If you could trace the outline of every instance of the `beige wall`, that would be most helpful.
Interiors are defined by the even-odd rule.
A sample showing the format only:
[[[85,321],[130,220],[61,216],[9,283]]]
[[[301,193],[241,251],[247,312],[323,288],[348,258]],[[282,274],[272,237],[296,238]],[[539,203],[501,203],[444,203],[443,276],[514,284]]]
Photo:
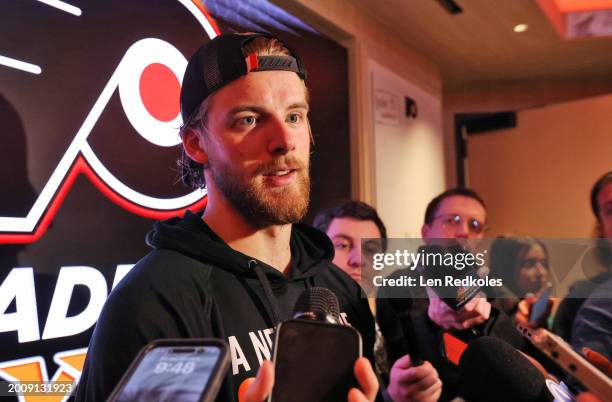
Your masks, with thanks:
[[[527,109],[518,113],[518,126],[513,129],[497,131],[468,137],[468,156],[471,185],[481,194],[488,204],[492,235],[508,232],[545,237],[587,237],[593,234],[594,219],[590,210],[589,193],[594,181],[605,172],[612,169],[612,94],[586,99]]]
[[[594,78],[590,81],[566,81],[544,76],[531,81],[513,82],[501,82],[479,87],[456,85],[444,89],[440,72],[436,65],[411,49],[410,44],[401,40],[382,23],[372,19],[369,15],[347,0],[271,0],[276,4],[293,13],[320,31],[347,47],[349,54],[351,133],[352,197],[371,203],[384,213],[383,218],[387,221],[402,223],[392,230],[395,235],[413,235],[415,223],[431,194],[438,189],[457,185],[455,154],[454,114],[515,110],[525,110],[521,116],[529,109],[550,105],[612,93],[612,78]],[[413,93],[422,92],[431,104],[441,101],[442,136],[435,141],[441,140],[443,152],[441,157],[427,158],[428,164],[419,171],[435,172],[436,178],[444,177],[444,186],[435,179],[426,185],[415,180],[416,167],[407,171],[408,159],[400,159],[394,164],[391,155],[409,147],[412,151],[430,152],[434,147],[409,140],[409,135],[402,136],[397,130],[383,127],[374,121],[371,100],[374,85],[369,65],[372,61],[388,71],[399,81],[398,88],[414,87]],[[592,220],[584,200],[578,201],[579,193],[588,190],[596,170],[602,170],[602,166],[592,166],[589,172],[582,172],[588,183],[579,188],[577,183],[572,184],[575,188],[572,210],[579,214],[565,219],[569,222],[562,227],[548,222],[532,235],[564,235],[573,236],[590,234]],[[411,193],[423,198],[405,206],[403,214],[397,204],[398,197],[389,201],[390,185],[414,182]],[[473,177],[473,184],[476,189],[482,191],[493,208],[495,203],[507,206],[508,190],[503,188],[495,194],[487,181],[497,182],[494,177],[483,178],[480,183]],[[570,137],[586,151],[590,146],[602,150],[590,136],[588,129],[576,129],[581,138]],[[535,145],[530,142],[551,131],[547,129],[521,137],[527,142],[513,145],[529,149]],[[500,231],[514,230],[515,224],[508,221],[503,222],[500,214]],[[565,160],[554,160],[564,172],[572,170],[572,165]],[[480,162],[474,160],[470,170],[475,173]],[[493,135],[484,135],[477,140],[493,139]],[[534,231],[532,226],[526,227],[521,232]],[[535,185],[534,178],[526,178]],[[553,215],[539,214],[540,218]],[[529,129],[521,125],[518,130]],[[439,175],[437,169],[444,169]],[[490,174],[486,171],[479,174]]]
[[[384,25],[370,18],[368,14],[347,0],[273,0],[273,2],[302,19],[323,33],[347,47],[349,54],[349,83],[351,122],[351,144],[352,194],[354,198],[359,199],[379,207],[376,195],[380,185],[376,180],[375,151],[374,145],[375,139],[371,105],[372,83],[368,63],[373,60],[427,94],[441,101],[442,97],[442,80],[438,69],[433,63],[413,51]],[[404,172],[395,171],[388,174],[402,175]],[[388,216],[387,219],[400,218],[397,216]]]
[[[597,78],[590,80],[574,81],[547,79],[543,78],[529,81],[500,83],[487,86],[473,87],[469,86],[452,88],[445,88],[443,100],[445,151],[447,186],[452,187],[457,184],[455,150],[454,116],[458,113],[473,113],[521,110],[575,100],[612,93],[612,77],[605,79]]]
[[[389,237],[420,237],[420,231],[426,206],[431,199],[445,189],[443,135],[442,128],[442,107],[440,99],[417,87],[412,83],[372,60],[370,66],[373,94],[374,102],[373,106],[375,118],[373,122],[375,162],[376,203],[380,216],[386,224]],[[416,119],[405,117],[404,102],[405,95],[411,97],[418,104],[418,115]]]

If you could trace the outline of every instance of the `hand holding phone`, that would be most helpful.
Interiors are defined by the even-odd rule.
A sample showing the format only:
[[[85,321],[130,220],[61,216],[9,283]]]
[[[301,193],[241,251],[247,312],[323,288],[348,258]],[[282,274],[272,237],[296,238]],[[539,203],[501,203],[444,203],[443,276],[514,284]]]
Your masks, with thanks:
[[[546,322],[552,310],[553,302],[550,296],[552,292],[552,286],[550,285],[538,296],[527,297],[519,302],[517,311],[514,316],[516,322],[533,327],[546,327]]]
[[[458,310],[454,310],[443,300],[438,297],[432,290],[428,289],[429,301],[427,314],[433,323],[446,330],[450,329],[463,330],[479,325],[489,319],[491,311],[491,305],[481,294],[472,299]]]
[[[324,322],[298,319],[284,322],[278,326],[274,350],[275,376],[275,382],[269,402],[335,402],[345,400],[351,389],[359,387],[354,372],[355,361],[361,356],[362,343],[360,334],[352,327]]]
[[[376,398],[379,388],[378,379],[369,361],[366,358],[362,357],[357,359],[354,365],[354,373],[361,389],[352,388],[349,392],[348,397],[348,402],[373,402]],[[241,386],[239,393],[239,402],[259,402],[267,398],[271,393],[274,382],[274,369],[273,364],[269,361],[264,361],[258,372],[256,377],[249,379],[252,381],[244,382],[244,388]]]
[[[442,383],[439,378],[437,370],[429,362],[425,362],[419,359],[412,359],[410,355],[405,355],[396,361],[391,369],[390,376],[390,383],[387,389],[388,393],[394,401],[404,401],[408,400],[426,402],[433,402],[438,400],[441,394],[442,388]]]
[[[133,402],[137,401],[158,402],[172,401],[177,402],[212,402],[217,394],[229,364],[229,355],[226,343],[220,340],[212,339],[165,339],[154,341],[145,346],[132,363],[109,398],[109,402]]]
[[[542,328],[534,329],[517,323],[517,330],[533,344],[537,348],[545,354],[567,372],[580,381],[594,394],[605,402],[612,401],[612,380],[589,361],[579,354],[566,342],[558,336]]]

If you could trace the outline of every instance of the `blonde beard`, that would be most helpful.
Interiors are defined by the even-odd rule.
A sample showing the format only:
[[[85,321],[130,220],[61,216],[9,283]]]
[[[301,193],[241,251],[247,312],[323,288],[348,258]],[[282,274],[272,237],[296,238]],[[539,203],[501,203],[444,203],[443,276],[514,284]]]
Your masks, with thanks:
[[[247,182],[234,171],[223,163],[211,162],[208,167],[215,185],[236,210],[249,222],[258,229],[275,225],[281,225],[295,223],[301,220],[308,210],[310,190],[310,180],[308,166],[303,165],[297,172],[294,184],[278,188],[266,188],[257,178],[261,178],[261,174],[256,174]],[[257,170],[263,170],[263,167]]]

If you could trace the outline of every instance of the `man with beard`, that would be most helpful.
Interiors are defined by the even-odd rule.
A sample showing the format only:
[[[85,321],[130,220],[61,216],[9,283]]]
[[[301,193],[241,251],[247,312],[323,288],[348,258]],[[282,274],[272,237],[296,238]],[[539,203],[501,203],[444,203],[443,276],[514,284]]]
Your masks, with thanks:
[[[188,63],[181,91],[181,111],[185,124],[181,131],[184,152],[181,164],[184,181],[198,187],[207,186],[209,204],[201,215],[187,212],[184,217],[157,223],[146,242],[155,249],[141,260],[112,292],[103,309],[90,344],[76,399],[89,402],[106,400],[139,350],[152,340],[162,338],[196,338],[213,337],[228,340],[232,363],[217,400],[236,401],[240,385],[259,371],[257,378],[247,389],[246,402],[261,402],[270,391],[273,383],[273,372],[269,362],[275,325],[291,317],[297,297],[308,287],[319,286],[332,290],[339,299],[341,314],[362,334],[364,355],[371,360],[374,341],[374,323],[366,299],[361,299],[359,286],[347,275],[332,264],[333,246],[325,234],[299,222],[306,212],[309,196],[309,161],[311,136],[308,120],[308,94],[305,84],[306,72],[300,58],[277,39],[265,34],[226,34],[215,38],[200,48]],[[349,401],[373,401],[377,394],[378,383],[367,358],[356,360],[354,371],[362,390],[352,389],[348,396]]]

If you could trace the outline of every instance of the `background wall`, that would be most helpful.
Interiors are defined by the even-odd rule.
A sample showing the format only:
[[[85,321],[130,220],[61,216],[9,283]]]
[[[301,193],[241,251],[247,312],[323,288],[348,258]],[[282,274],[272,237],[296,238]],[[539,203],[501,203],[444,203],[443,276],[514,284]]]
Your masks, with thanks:
[[[519,110],[518,132],[511,137],[515,146],[524,150],[540,146],[546,149],[547,160],[538,160],[535,150],[521,159],[515,151],[501,150],[509,139],[506,135],[486,134],[470,142],[471,185],[484,196],[491,208],[495,233],[506,231],[531,232],[535,235],[564,236],[591,236],[593,221],[586,202],[590,185],[603,172],[612,168],[611,160],[604,152],[612,136],[593,132],[592,125],[609,115],[609,109],[595,106],[585,99],[583,116],[599,116],[588,120],[583,127],[578,119],[572,124],[565,120],[579,118],[555,112],[537,117],[541,124],[528,124],[532,112],[562,109],[581,99],[612,93],[612,80],[599,76],[578,80],[544,75],[524,80],[501,80],[487,84],[456,83],[444,86],[440,68],[412,46],[412,38],[399,38],[389,25],[382,24],[354,3],[341,0],[273,0],[348,48],[349,57],[349,85],[351,124],[351,193],[353,197],[370,203],[379,209],[393,236],[417,235],[426,202],[439,191],[457,185],[454,128],[454,114]],[[396,90],[399,96],[418,94],[420,106],[428,104],[441,112],[442,126],[438,125],[435,117],[422,115],[415,121],[403,121],[396,127],[375,122],[372,96],[377,87]],[[541,202],[513,205],[509,193],[534,192]],[[503,182],[492,173],[507,171],[513,179],[505,178],[512,187],[494,187]],[[554,200],[552,188],[562,188],[564,200]],[[476,153],[487,159],[489,164],[476,159]],[[521,215],[522,222],[513,220],[514,213]],[[571,150],[571,159],[562,159]],[[444,152],[438,155],[440,143]]]
[[[372,80],[372,107],[374,114],[373,126],[375,157],[376,204],[380,215],[386,225],[390,237],[420,237],[420,231],[426,206],[430,199],[445,189],[443,136],[442,131],[442,105],[439,99],[376,62],[372,61],[369,64]],[[415,99],[418,109],[418,114],[416,118],[405,116],[405,96]]]
[[[473,113],[524,110],[612,93],[612,78],[608,79],[597,78],[578,80],[561,80],[553,78],[540,78],[542,79],[505,82],[489,85],[465,85],[452,88],[444,88],[443,104],[446,174],[448,187],[457,185],[456,168],[456,152],[454,118],[456,113]]]
[[[488,204],[491,229],[491,236],[508,232],[546,237],[588,237],[592,235],[595,221],[591,212],[589,198],[592,185],[602,174],[612,168],[612,135],[610,121],[612,106],[612,94],[519,111],[517,117],[518,123],[516,128],[477,135],[468,136],[468,158],[470,185],[479,191]]]
[[[375,20],[366,12],[352,3],[344,0],[272,0],[277,4],[296,15],[323,33],[347,47],[349,56],[349,86],[351,125],[351,146],[352,196],[380,208],[385,208],[380,204],[381,198],[377,196],[383,186],[377,180],[375,161],[375,132],[372,118],[371,101],[372,86],[369,63],[372,60],[389,70],[414,87],[441,101],[442,97],[442,80],[438,67],[432,62],[407,46],[397,33]],[[386,221],[401,220],[403,215],[393,212],[386,215]],[[409,172],[396,171],[392,173],[406,181],[410,180]]]

